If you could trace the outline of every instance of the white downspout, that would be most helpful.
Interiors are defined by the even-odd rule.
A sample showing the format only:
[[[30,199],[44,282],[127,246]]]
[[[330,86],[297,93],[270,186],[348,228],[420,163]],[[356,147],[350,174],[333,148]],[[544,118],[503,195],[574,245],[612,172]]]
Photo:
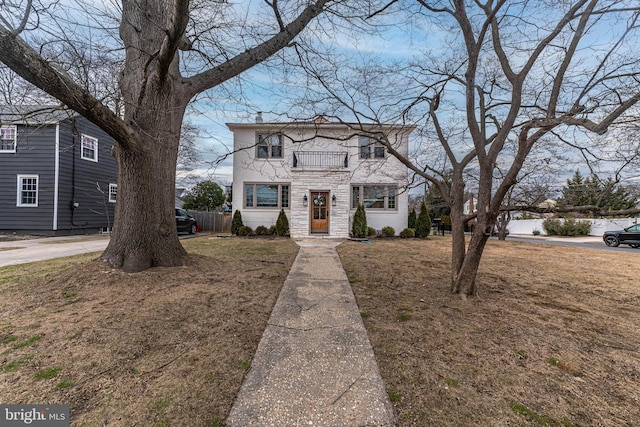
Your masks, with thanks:
[[[57,232],[58,226],[58,204],[59,171],[59,157],[60,153],[59,140],[59,124],[56,124],[55,139],[54,169],[54,195],[53,218],[53,230]]]

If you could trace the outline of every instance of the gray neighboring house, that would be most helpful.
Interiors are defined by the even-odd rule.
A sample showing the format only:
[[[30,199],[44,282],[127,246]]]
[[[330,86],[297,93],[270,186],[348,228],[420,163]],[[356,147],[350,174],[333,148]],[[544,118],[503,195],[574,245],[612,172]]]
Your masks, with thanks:
[[[112,152],[114,140],[94,124],[73,112],[48,109],[44,107],[5,106],[0,108],[0,232],[11,232],[47,235],[62,235],[96,233],[110,230],[113,225],[114,211],[117,192],[117,167]]]

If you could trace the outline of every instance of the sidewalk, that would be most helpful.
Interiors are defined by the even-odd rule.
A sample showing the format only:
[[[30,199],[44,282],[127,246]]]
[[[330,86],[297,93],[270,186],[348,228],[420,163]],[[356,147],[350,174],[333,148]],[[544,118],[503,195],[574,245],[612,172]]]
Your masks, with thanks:
[[[335,248],[339,242],[331,241],[299,241],[300,250],[281,291],[246,377],[226,423],[230,427],[261,426],[287,427],[300,426],[392,426],[394,421],[392,407],[389,401],[353,294]]]

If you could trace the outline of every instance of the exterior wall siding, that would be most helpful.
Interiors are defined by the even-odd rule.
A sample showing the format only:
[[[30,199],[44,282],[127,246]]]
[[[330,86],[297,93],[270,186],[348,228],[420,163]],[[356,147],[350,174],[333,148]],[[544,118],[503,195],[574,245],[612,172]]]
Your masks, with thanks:
[[[58,222],[60,231],[75,232],[86,230],[91,231],[113,226],[115,203],[109,202],[109,183],[117,183],[117,168],[115,159],[111,154],[111,148],[114,143],[113,139],[95,125],[82,117],[78,117],[71,123],[67,123],[61,128],[60,171],[60,180]],[[98,140],[98,161],[94,162],[81,158],[81,134],[88,135]],[[73,207],[76,202],[77,207]]]
[[[103,227],[112,226],[115,203],[108,203],[108,193],[109,183],[117,183],[117,169],[115,160],[111,154],[112,138],[86,119],[78,116],[55,124],[18,125],[17,148],[16,153],[0,153],[0,230],[31,232],[42,234],[72,234],[98,231]],[[19,175],[38,175],[38,207],[16,207],[17,193],[17,177]],[[78,136],[82,133],[98,138],[98,163],[80,159],[80,140]],[[55,172],[56,156],[56,130],[58,126],[58,169],[57,192]],[[71,208],[74,200],[80,206],[76,209]],[[57,217],[53,219],[57,207]],[[98,185],[104,193],[98,191]]]
[[[54,193],[54,177],[55,125],[44,125],[36,127],[17,125],[17,140],[15,153],[0,153],[0,229],[17,230],[28,229],[40,231],[51,230],[53,221]],[[17,175],[38,175],[38,203],[36,207],[28,206],[23,207],[17,206]]]
[[[275,224],[280,210],[275,208],[261,209],[244,207],[245,183],[269,183],[290,184],[290,205],[285,210],[289,220],[292,238],[318,237],[345,238],[349,236],[353,216],[356,210],[352,208],[351,184],[390,185],[397,189],[396,210],[366,210],[369,225],[379,230],[385,226],[392,226],[398,232],[407,227],[408,207],[408,196],[405,190],[408,178],[407,168],[387,152],[385,159],[359,159],[359,140],[357,136],[344,137],[355,133],[345,126],[334,126],[322,127],[275,124],[232,124],[228,125],[234,133],[233,198],[232,202],[233,210],[241,210],[244,224],[254,228],[260,225],[269,226]],[[329,191],[329,234],[310,233],[310,206],[303,206],[303,197],[307,196],[310,205],[310,191]],[[284,134],[282,158],[258,159],[256,153],[257,134],[264,132],[277,132],[281,130]],[[299,154],[296,159],[298,163],[294,169],[294,153],[331,152],[340,161],[328,167],[315,167],[306,165]],[[390,128],[389,139],[405,155],[408,151],[408,136],[406,129]],[[348,168],[341,164],[345,155],[348,160]],[[336,207],[332,206],[331,197],[336,195]]]

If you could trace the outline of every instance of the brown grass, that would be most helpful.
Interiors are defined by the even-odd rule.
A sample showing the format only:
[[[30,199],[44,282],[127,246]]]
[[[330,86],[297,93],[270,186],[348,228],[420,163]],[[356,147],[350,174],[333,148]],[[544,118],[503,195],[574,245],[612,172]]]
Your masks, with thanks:
[[[378,240],[372,245],[350,242],[343,243],[338,249],[354,291],[400,426],[640,426],[640,289],[639,285],[640,255],[541,244],[489,241],[478,277],[479,298],[463,301],[449,292],[450,238],[434,237],[428,240]]]
[[[464,301],[448,293],[450,239],[435,236],[428,240],[377,240],[372,246],[347,241],[338,248],[358,301],[390,397],[395,408],[399,426],[640,426],[640,291],[638,285],[639,255],[538,244],[490,241],[478,278],[480,297]],[[186,268],[160,269],[125,275],[93,260],[95,254],[10,267],[0,268],[0,403],[70,403],[72,426],[222,426],[252,358],[278,293],[298,249],[293,241],[202,237],[182,242],[192,255]]]
[[[72,426],[217,426],[227,416],[246,370],[249,366],[273,305],[298,249],[292,240],[211,239],[204,237],[183,242],[191,254],[187,267],[173,269],[159,268],[136,274],[126,274],[112,270],[99,261],[87,261],[91,256],[78,257],[0,269],[0,403],[62,403],[70,405]]]

